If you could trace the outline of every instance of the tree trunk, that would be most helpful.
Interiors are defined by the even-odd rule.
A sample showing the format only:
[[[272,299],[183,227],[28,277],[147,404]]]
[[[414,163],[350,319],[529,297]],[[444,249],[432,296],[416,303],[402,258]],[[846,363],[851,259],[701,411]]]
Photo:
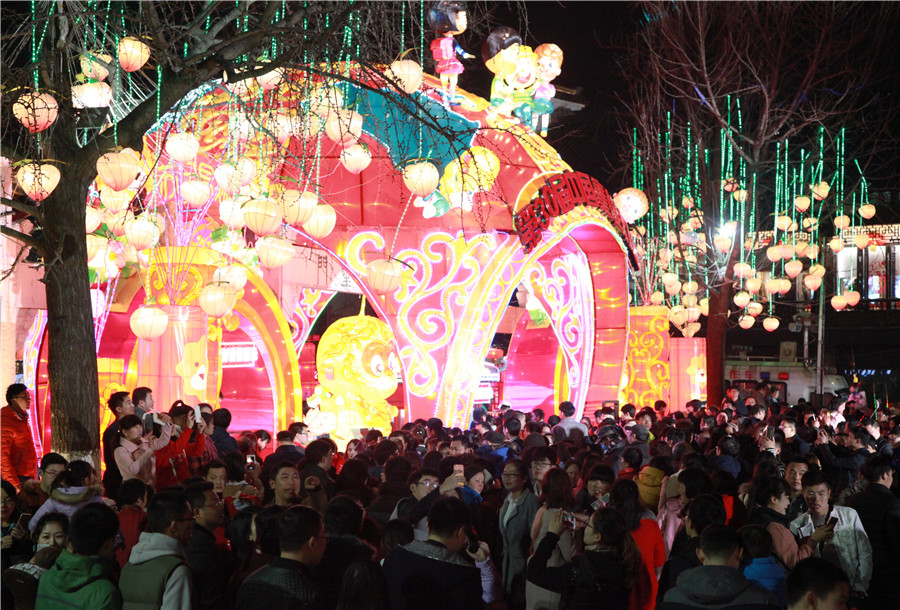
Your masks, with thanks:
[[[707,372],[707,403],[718,405],[724,397],[723,385],[724,375],[725,340],[728,326],[729,306],[732,296],[731,284],[727,283],[709,292],[709,310],[707,323],[706,344]]]

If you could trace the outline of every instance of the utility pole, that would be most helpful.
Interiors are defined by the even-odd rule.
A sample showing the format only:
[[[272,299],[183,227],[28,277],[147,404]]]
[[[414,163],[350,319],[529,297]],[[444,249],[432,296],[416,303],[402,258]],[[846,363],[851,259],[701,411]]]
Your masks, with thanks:
[[[816,390],[821,400],[824,393],[824,301],[825,288],[828,282],[824,282],[819,291],[818,316],[817,343],[816,372]]]

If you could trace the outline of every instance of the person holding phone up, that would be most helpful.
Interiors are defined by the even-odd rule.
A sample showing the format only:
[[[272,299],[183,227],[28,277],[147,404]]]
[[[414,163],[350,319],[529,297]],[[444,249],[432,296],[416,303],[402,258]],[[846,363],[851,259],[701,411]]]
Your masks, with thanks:
[[[131,414],[123,417],[119,422],[119,445],[114,452],[115,460],[124,481],[135,477],[155,487],[156,479],[156,458],[154,453],[168,445],[173,431],[173,423],[171,417],[165,414],[158,414],[162,422],[160,438],[153,435],[143,436],[144,427],[141,419],[137,415]]]

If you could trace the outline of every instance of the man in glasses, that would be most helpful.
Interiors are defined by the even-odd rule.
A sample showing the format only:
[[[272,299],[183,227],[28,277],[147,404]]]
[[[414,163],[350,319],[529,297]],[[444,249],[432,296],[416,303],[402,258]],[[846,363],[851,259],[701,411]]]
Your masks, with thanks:
[[[11,384],[6,391],[6,399],[7,405],[0,409],[0,469],[3,479],[13,484],[19,492],[24,481],[35,478],[37,469],[37,459],[28,419],[28,413],[31,403],[31,395],[26,386],[22,384]]]

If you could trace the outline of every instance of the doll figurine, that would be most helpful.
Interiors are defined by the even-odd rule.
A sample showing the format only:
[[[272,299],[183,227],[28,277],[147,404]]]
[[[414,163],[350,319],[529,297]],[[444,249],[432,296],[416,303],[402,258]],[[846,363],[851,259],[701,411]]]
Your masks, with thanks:
[[[542,137],[546,137],[549,125],[550,115],[554,109],[551,101],[557,91],[551,83],[561,72],[561,66],[563,59],[563,52],[557,45],[550,43],[539,45],[535,50],[537,58],[537,64],[539,84],[534,94],[534,105],[533,126],[534,130],[539,132]]]
[[[434,59],[437,63],[435,71],[440,77],[443,90],[445,108],[455,104],[455,90],[458,77],[464,70],[462,63],[455,56],[459,55],[467,60],[475,57],[464,51],[455,40],[454,36],[463,33],[467,27],[467,20],[465,6],[465,2],[454,0],[441,0],[432,4],[427,15],[428,25],[437,36],[431,43],[430,47]]]
[[[500,26],[492,31],[487,37],[481,47],[481,56],[486,67],[495,75],[491,86],[490,103],[500,114],[511,115],[513,107],[513,88],[507,81],[507,77],[513,74],[518,66],[519,48],[522,41],[516,30],[506,26]]]

